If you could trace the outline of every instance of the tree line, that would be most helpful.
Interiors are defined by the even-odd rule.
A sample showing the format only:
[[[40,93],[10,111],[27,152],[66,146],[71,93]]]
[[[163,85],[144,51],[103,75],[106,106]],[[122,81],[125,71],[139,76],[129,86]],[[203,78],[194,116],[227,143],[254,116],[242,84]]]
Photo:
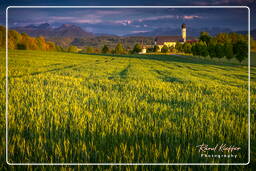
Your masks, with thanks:
[[[18,33],[17,31],[13,30],[9,30],[8,33],[8,48],[14,50],[14,49],[19,50],[33,50],[54,51],[74,52],[95,53],[102,53],[107,54],[105,53],[116,54],[124,54],[135,53],[139,53],[142,49],[140,44],[136,44],[134,51],[133,49],[125,48],[124,47],[122,43],[118,43],[115,48],[110,49],[107,45],[104,45],[102,49],[99,49],[91,46],[85,47],[81,49],[76,46],[72,45],[71,46],[63,47],[56,45],[54,42],[48,41],[42,36],[38,37],[32,37],[28,35],[25,33]],[[0,48],[5,48],[6,44],[5,39],[6,41],[6,28],[2,26],[0,26]]]
[[[9,49],[26,50],[38,50],[51,51],[55,51],[60,50],[60,47],[55,44],[54,42],[46,41],[44,37],[40,36],[41,37],[31,37],[25,33],[18,33],[17,31],[13,30],[9,30],[8,33],[8,47]],[[6,46],[5,40],[6,38],[6,31],[5,27],[1,26],[0,27],[0,47],[3,48]]]
[[[225,58],[230,59],[235,58],[241,62],[248,57],[248,35],[244,35],[235,33],[221,33],[215,36],[211,36],[206,32],[201,32],[199,39],[199,41],[193,42],[186,42],[184,43],[176,42],[176,45],[169,47],[165,45],[160,49],[160,47],[156,45],[152,47],[147,47],[147,53],[159,52],[166,53],[170,52],[177,53],[183,53],[190,54],[194,56],[198,56],[216,58]],[[136,43],[133,48],[127,47],[126,49],[122,43],[118,43],[114,48],[110,48],[109,46],[105,45],[101,48],[89,46],[81,49],[76,46],[71,45],[65,48],[57,45],[53,42],[49,41],[46,41],[44,37],[31,37],[25,33],[19,33],[14,30],[9,30],[8,37],[8,49],[29,50],[59,51],[72,52],[92,53],[115,54],[136,54],[142,52],[142,44]],[[0,47],[5,47],[5,40],[6,36],[5,31],[5,27],[0,26]],[[251,37],[251,50],[256,52],[256,42]]]
[[[220,33],[214,37],[209,35],[209,33],[205,32],[201,32],[200,36],[198,41],[194,42],[184,42],[186,43],[176,42],[175,46],[169,47],[165,45],[161,48],[157,45],[153,46],[154,47],[147,48],[147,53],[155,52],[168,53],[168,52],[189,54],[195,56],[199,56],[206,57],[208,56],[212,58],[222,58],[226,57],[228,59],[236,58],[240,62],[247,58],[248,54],[248,35],[244,35],[235,33]],[[134,45],[133,49],[125,49],[121,43],[118,43],[115,48],[111,49],[105,44],[101,50],[96,48],[91,47],[87,47],[81,51],[87,53],[120,54],[130,54],[139,53],[142,51],[142,47],[139,43]],[[256,50],[256,42],[251,37],[251,49],[252,51]]]
[[[228,59],[236,58],[240,62],[247,58],[248,54],[248,35],[243,35],[235,33],[221,33],[217,35],[214,37],[210,36],[208,32],[202,32],[199,37],[199,41],[192,43],[186,43],[182,44],[178,42],[176,44],[175,49],[179,52],[181,52],[191,54],[194,56],[201,56],[206,57],[208,56],[212,58],[222,58],[226,57]],[[254,40],[251,38],[252,43],[253,47]]]
[[[137,43],[133,48],[134,49],[129,48],[125,48],[123,44],[121,43],[117,43],[117,44],[114,48],[110,48],[108,45],[104,45],[101,49],[99,48],[90,46],[79,49],[78,47],[74,46],[69,46],[67,51],[70,52],[75,52],[88,53],[105,54],[133,54],[140,53],[142,51],[142,47],[141,45]]]

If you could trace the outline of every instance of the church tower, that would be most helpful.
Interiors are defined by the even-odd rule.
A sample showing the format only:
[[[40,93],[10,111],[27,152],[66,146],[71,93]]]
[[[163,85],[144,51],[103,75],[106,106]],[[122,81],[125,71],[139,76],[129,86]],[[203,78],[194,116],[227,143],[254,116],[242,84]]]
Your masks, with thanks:
[[[183,42],[186,42],[186,26],[183,22],[182,27],[182,36]]]

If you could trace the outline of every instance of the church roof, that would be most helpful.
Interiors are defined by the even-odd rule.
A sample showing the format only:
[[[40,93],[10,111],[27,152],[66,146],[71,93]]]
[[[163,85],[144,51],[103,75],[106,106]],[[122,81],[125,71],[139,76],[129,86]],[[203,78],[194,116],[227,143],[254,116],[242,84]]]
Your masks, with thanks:
[[[155,39],[157,45],[163,45],[165,41],[166,42],[183,42],[183,38],[182,40],[181,36],[157,36]]]
[[[159,45],[163,45],[165,41],[166,42],[184,42],[181,36],[157,36],[155,39],[156,44]],[[192,43],[198,41],[195,37],[189,36],[188,35],[186,43],[187,42]]]
[[[190,39],[192,40],[188,40],[185,42],[192,43],[199,41],[196,39]]]

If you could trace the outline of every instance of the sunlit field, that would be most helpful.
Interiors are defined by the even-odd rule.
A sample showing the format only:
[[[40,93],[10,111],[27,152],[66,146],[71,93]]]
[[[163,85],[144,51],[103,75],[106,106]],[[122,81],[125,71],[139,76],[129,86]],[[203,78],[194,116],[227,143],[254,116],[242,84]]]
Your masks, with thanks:
[[[118,163],[207,163],[211,162],[232,163],[246,163],[248,159],[248,67],[243,65],[213,62],[187,57],[164,55],[146,55],[108,56],[53,52],[25,51],[9,51],[9,64],[8,133],[8,155],[10,163]],[[202,158],[196,146],[204,143],[213,146],[221,143],[241,147],[240,151],[233,153],[239,156],[235,158]],[[251,67],[251,112],[255,114],[255,91],[256,67]],[[1,112],[3,117],[5,110],[5,68],[1,68]],[[1,116],[1,129],[2,141],[4,141],[5,121]],[[0,158],[5,159],[4,146],[1,146]],[[2,51],[1,56],[5,56]]]

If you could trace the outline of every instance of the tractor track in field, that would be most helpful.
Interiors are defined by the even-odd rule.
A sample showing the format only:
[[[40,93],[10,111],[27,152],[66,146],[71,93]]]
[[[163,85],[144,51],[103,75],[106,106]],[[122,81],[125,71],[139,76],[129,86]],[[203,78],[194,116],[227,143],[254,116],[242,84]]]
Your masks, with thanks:
[[[118,73],[118,75],[121,77],[119,78],[126,79],[127,78],[129,69],[130,69],[131,65],[131,63],[130,63],[125,67],[127,68],[125,68]]]
[[[40,74],[49,73],[57,71],[61,71],[67,69],[76,69],[93,64],[98,64],[110,62],[111,61],[105,60],[98,60],[88,63],[80,65],[75,64],[71,65],[67,65],[63,67],[59,68],[54,68],[49,70],[43,71],[39,71],[33,72],[29,74],[24,75],[12,76],[8,76],[9,79],[16,78],[21,78],[27,76],[35,76]],[[52,65],[47,65],[50,66],[59,66],[59,64],[50,64]],[[3,80],[6,79],[6,75],[3,79]]]
[[[180,83],[184,82],[180,79],[176,77],[171,76],[171,72],[158,69],[157,68],[156,66],[152,65],[152,63],[148,63],[147,61],[143,61],[140,59],[145,67],[145,62],[149,64],[149,65],[146,65],[148,69],[148,71],[152,73],[152,75],[158,79],[162,80],[164,82],[174,82]],[[167,66],[164,65],[157,61],[155,61],[155,64],[168,69],[169,70],[174,70],[175,68]],[[150,67],[148,66],[150,65]]]
[[[205,74],[199,73],[197,72],[201,70],[199,70],[192,68],[189,66],[184,66],[182,67],[190,70],[193,72],[189,73],[189,74],[194,77],[206,79],[211,79],[220,81],[224,83],[226,83],[228,82],[215,76],[211,74]],[[176,79],[178,82],[182,82],[182,80],[175,77],[170,77],[163,72],[165,71],[159,70],[154,70],[155,72],[163,77],[163,81],[164,80],[168,82],[175,82]],[[174,67],[167,66],[163,64],[158,61],[156,61],[157,64],[163,67],[168,69],[169,70],[175,70],[181,68],[181,65],[177,65],[176,64],[174,65],[178,67],[176,68],[172,68]],[[210,72],[207,70],[203,70],[201,71]],[[166,62],[169,64],[170,64],[170,62]],[[225,76],[224,74],[223,76]]]
[[[127,64],[127,65],[120,70],[119,71],[115,71],[111,74],[110,74],[106,77],[111,80],[114,79],[126,80],[128,78],[128,74],[130,69],[132,66],[130,59],[129,58],[129,62],[124,62],[129,64]]]

